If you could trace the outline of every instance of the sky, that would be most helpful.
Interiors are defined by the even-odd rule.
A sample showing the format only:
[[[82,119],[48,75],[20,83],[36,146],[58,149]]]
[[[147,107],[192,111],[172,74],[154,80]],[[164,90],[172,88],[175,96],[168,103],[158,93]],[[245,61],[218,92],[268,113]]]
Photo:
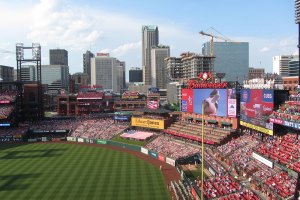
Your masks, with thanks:
[[[34,43],[40,43],[42,51],[42,64],[49,64],[49,49],[67,49],[69,58],[69,69],[71,74],[83,71],[82,54],[89,50],[95,54],[99,52],[109,53],[113,57],[126,62],[126,72],[132,67],[142,67],[142,56],[141,29],[143,25],[157,25],[159,30],[159,44],[170,45],[170,55],[178,58],[181,53],[186,51],[201,53],[202,44],[208,42],[210,38],[199,34],[200,30],[217,36],[226,37],[237,42],[249,42],[249,67],[265,68],[266,72],[272,72],[272,57],[277,55],[298,54],[297,44],[298,36],[298,26],[295,22],[294,0],[190,0],[186,1],[170,0],[99,0],[95,1],[89,0],[11,0],[0,2],[0,28],[0,65],[16,67],[15,43],[22,43],[26,46],[30,46]],[[26,50],[25,57],[31,55]]]

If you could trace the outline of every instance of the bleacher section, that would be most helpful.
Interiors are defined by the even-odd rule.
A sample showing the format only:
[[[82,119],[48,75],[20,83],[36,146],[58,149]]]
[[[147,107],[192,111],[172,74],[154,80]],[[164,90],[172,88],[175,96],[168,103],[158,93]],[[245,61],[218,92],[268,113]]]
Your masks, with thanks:
[[[256,150],[259,153],[265,156],[266,156],[275,162],[286,166],[292,166],[292,164],[296,164],[296,162],[298,162],[300,158],[300,150],[299,152],[300,146],[300,141],[295,134],[288,134],[282,137],[275,137],[271,138],[266,142],[260,145]]]
[[[169,127],[169,128],[164,131],[165,133],[181,137],[192,140],[201,142],[202,140],[202,135],[201,137],[202,131],[202,126],[196,123],[191,123],[183,121],[178,121],[180,122],[176,122]],[[225,140],[231,133],[231,129],[222,129],[217,127],[209,126],[204,126],[204,143],[211,144],[219,144]]]

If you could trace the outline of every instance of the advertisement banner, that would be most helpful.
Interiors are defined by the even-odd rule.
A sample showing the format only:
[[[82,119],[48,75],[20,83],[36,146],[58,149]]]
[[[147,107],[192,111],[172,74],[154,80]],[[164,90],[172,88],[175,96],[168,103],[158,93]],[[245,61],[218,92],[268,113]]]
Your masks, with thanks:
[[[76,142],[76,138],[74,137],[67,137],[67,141],[72,141]]]
[[[283,125],[283,120],[282,119],[274,118],[269,118],[269,121],[273,123]]]
[[[42,137],[42,142],[46,142],[47,141],[47,137]]]
[[[240,112],[241,116],[241,120],[242,120],[251,124],[265,128],[269,129],[273,129],[272,124],[268,124],[268,120],[270,115],[272,114],[274,107],[274,90],[260,89],[242,89],[241,92],[241,110]]]
[[[131,120],[131,125],[134,126],[149,128],[158,129],[162,129],[160,130],[164,129],[164,120],[157,120],[153,119],[141,118],[132,117]]]
[[[194,113],[201,114],[202,114],[202,101],[204,104],[204,115],[213,116],[227,116],[227,89],[194,89]]]
[[[299,129],[300,131],[300,124],[295,122],[287,121],[283,121],[283,125],[289,127],[296,129]]]
[[[164,155],[160,154],[158,154],[158,160],[163,161],[165,161],[165,159]]]
[[[262,133],[268,134],[269,135],[273,135],[273,130],[269,129],[254,125],[254,124],[249,123],[242,121],[240,121],[240,125],[245,126],[245,127],[253,129]]]
[[[214,177],[216,174],[216,172],[210,167],[209,166],[209,171]]]
[[[182,100],[181,103],[181,111],[183,112],[187,112],[187,107],[188,109],[187,104],[187,100]]]
[[[182,89],[182,98],[181,96],[182,102],[182,112],[187,112],[191,113],[195,112],[193,110],[194,94],[193,89]]]
[[[129,118],[131,117],[127,116],[114,116],[114,120],[127,121],[129,121]]]
[[[166,163],[171,165],[174,166],[175,166],[175,160],[168,157],[166,157]]]
[[[252,157],[264,164],[271,168],[273,168],[273,162],[270,161],[261,156],[254,152],[252,152]]]
[[[227,93],[228,98],[227,103],[228,101],[227,106],[227,116],[230,117],[236,117],[236,113],[237,109],[236,104],[237,103],[236,96],[236,90],[234,89],[229,89],[228,88]]]
[[[141,153],[148,155],[148,149],[141,147]]]
[[[84,139],[82,138],[77,138],[77,141],[80,142],[84,142]]]
[[[96,143],[99,144],[107,144],[107,141],[105,140],[97,139]]]
[[[35,139],[28,139],[28,142],[36,142],[38,140],[34,138]]]
[[[150,150],[148,150],[148,155],[152,157],[157,159],[158,158],[158,154],[157,153]]]

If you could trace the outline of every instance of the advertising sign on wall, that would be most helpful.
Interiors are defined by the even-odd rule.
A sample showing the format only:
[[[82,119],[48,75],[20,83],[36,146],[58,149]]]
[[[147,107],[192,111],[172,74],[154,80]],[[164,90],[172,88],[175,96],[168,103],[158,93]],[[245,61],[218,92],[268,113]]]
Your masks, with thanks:
[[[166,157],[166,163],[171,164],[169,165],[175,166],[175,160],[168,157]]]
[[[148,149],[141,147],[141,153],[143,153],[147,155],[148,155]]]
[[[182,104],[184,107],[186,111],[185,112],[193,113],[194,107],[194,90],[192,89],[182,89],[182,99],[183,103]]]
[[[132,117],[131,120],[131,125],[134,126],[149,128],[158,129],[162,129],[160,130],[164,129],[164,120],[158,120],[152,119],[140,118]]]
[[[271,168],[273,168],[273,162],[270,161],[261,156],[254,152],[252,153],[252,157],[266,165],[270,167]]]
[[[274,90],[260,89],[242,89],[241,92],[241,112],[240,110],[241,117],[241,121],[243,121],[251,124],[269,129],[273,129],[272,128],[273,123],[271,121],[271,125],[268,121],[269,117],[272,114],[274,106]]]

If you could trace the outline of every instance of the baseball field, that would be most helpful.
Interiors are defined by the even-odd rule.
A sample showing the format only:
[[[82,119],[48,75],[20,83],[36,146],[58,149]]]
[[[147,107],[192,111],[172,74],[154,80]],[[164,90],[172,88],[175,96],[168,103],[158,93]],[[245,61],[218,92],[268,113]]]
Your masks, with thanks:
[[[95,199],[105,200],[109,199],[113,200],[124,199],[132,200],[137,199],[170,199],[168,191],[161,171],[156,167],[130,154],[99,147],[85,145],[57,143],[28,143],[26,144],[0,144],[0,199],[6,200],[35,199],[42,200],[47,199],[52,200],[65,199],[63,200],[86,199],[90,200]]]

